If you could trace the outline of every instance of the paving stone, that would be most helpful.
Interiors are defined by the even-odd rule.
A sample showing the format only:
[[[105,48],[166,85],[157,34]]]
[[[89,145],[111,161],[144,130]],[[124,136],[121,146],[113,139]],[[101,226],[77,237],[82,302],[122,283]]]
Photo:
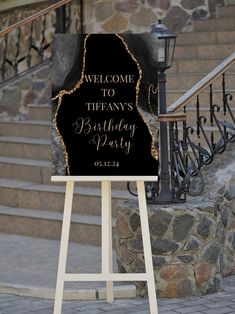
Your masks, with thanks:
[[[208,314],[224,314],[231,313],[231,310],[233,310],[229,307],[222,307],[224,308],[219,308],[207,310],[206,311],[205,313]],[[233,311],[232,313],[234,313]]]
[[[45,309],[41,310],[38,310],[32,311],[33,313],[42,314],[52,314],[53,313],[53,309]],[[16,313],[18,314],[18,312]]]
[[[209,308],[220,308],[233,305],[233,302],[227,301],[223,301],[221,302],[215,302],[207,304],[205,305]]]
[[[183,305],[180,303],[174,303],[172,304],[164,304],[164,305],[159,307],[164,314],[165,312],[166,311],[174,311],[182,309]]]
[[[199,305],[203,304],[208,303],[208,300],[207,300],[203,298],[197,298],[195,299],[191,299],[193,300],[186,301],[181,304],[184,306],[190,306]]]
[[[71,310],[67,310],[63,311],[63,314],[75,314],[74,309],[69,309]],[[80,313],[82,312],[77,312]]]
[[[144,311],[140,311],[136,312],[136,311],[132,313],[138,314],[146,314],[147,313],[146,310],[142,310]],[[131,313],[133,312],[129,312]]]
[[[195,312],[200,312],[207,311],[207,308],[203,306],[200,305],[196,306],[191,306],[179,309],[174,310],[178,313],[182,314],[186,314],[190,313],[191,314]]]
[[[206,312],[200,312],[202,311],[198,312],[193,312],[190,314],[204,314]],[[165,314],[165,313],[164,312],[164,314]]]
[[[104,312],[100,309],[93,309],[91,310],[87,310],[87,313],[92,314],[100,314]],[[77,310],[75,309],[69,311],[71,311],[71,314],[74,314],[76,312],[73,310]],[[64,312],[67,314],[70,312]],[[79,310],[79,309],[80,308],[76,309]]]
[[[234,288],[235,276],[222,278],[224,290],[225,291],[201,297],[191,297],[175,299],[158,299],[159,314],[234,314],[235,304],[235,290]],[[112,305],[107,304],[105,300],[89,301],[64,301],[62,314],[103,314],[107,313],[116,314],[149,314],[149,303],[148,298],[136,298],[134,299],[123,299],[115,300]],[[0,294],[0,314],[53,314],[54,300],[46,300],[29,297],[23,297],[7,294]],[[3,254],[0,260],[1,268],[6,269],[4,262]],[[22,244],[22,240],[17,242],[20,250]],[[36,246],[41,253],[40,244],[38,241]],[[12,241],[7,244],[11,244],[9,248],[10,249],[14,247]],[[29,245],[25,237],[21,238],[26,242],[25,245]],[[77,250],[77,245],[73,248]],[[32,243],[36,244],[35,239]],[[16,254],[14,258],[18,258]]]
[[[229,291],[226,293],[220,293],[205,297],[188,299],[184,298],[178,299],[159,299],[158,306],[159,304],[159,314],[188,314],[186,313],[195,314],[227,314],[234,313],[233,304],[235,307],[235,293],[230,293]],[[87,314],[99,314],[103,313],[120,314],[134,313],[137,314],[145,314],[149,313],[149,306],[148,299],[144,299],[136,298],[138,299],[120,300],[115,300],[111,306],[104,301],[97,301],[93,302],[85,301],[73,301],[69,302],[67,301],[63,303],[63,314],[74,314],[78,313]],[[39,300],[41,299],[18,297],[13,295],[5,296],[0,299],[0,314],[26,314],[30,313],[45,314],[49,314],[53,313],[53,301]],[[22,308],[16,311],[14,307],[10,307],[6,310],[2,309],[2,304],[6,303],[6,299],[9,304],[13,304],[15,305],[18,301],[18,305]],[[231,301],[217,302],[221,298],[229,295]],[[211,304],[217,304],[221,307],[209,308]],[[205,304],[203,307],[200,303],[205,300]],[[227,306],[228,304],[232,304],[231,306]],[[47,308],[41,308],[47,306]],[[14,309],[12,312],[11,308]],[[24,310],[22,307],[24,305]],[[33,305],[35,309],[32,308]]]

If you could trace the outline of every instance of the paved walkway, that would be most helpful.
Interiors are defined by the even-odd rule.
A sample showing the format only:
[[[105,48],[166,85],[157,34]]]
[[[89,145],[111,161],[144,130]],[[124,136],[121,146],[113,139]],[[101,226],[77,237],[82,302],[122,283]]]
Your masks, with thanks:
[[[31,290],[33,296],[41,296],[39,291],[47,291],[51,296],[56,285],[56,281],[60,242],[55,240],[51,240],[35,238],[25,236],[6,234],[0,233],[0,293],[4,291],[3,287],[14,287],[19,290],[24,287]],[[68,251],[67,272],[72,273],[96,273],[101,271],[101,248],[88,245],[83,245],[75,243],[70,243]],[[78,289],[82,290],[86,289],[95,294],[95,287],[104,287],[104,283],[80,282],[79,284],[75,283],[70,283],[66,285],[66,291],[75,291]],[[116,259],[114,255],[114,271],[117,271]],[[92,294],[89,295],[88,300],[93,298]]]
[[[59,242],[52,240],[35,239],[29,237],[0,234],[0,314],[53,314],[53,301],[54,293],[58,256]],[[63,306],[63,314],[74,314],[78,313],[87,314],[102,314],[100,313],[123,314],[133,313],[138,314],[148,314],[149,310],[148,299],[138,298],[123,299],[134,293],[133,285],[127,286],[123,286],[118,296],[120,299],[115,301],[112,305],[108,305],[104,300],[91,301],[102,291],[102,284],[92,283],[81,283],[78,286],[66,287],[66,290],[73,288],[73,296],[77,297],[79,290],[82,297],[89,301],[64,301]],[[193,297],[180,299],[159,299],[159,314],[235,314],[235,276],[223,279],[223,292],[212,295],[208,295],[201,298],[197,298]],[[100,249],[95,247],[88,246],[84,246],[72,243],[69,248],[68,271],[92,272],[96,272],[100,270]],[[31,297],[36,295],[42,298]],[[102,292],[100,296],[102,300]]]
[[[159,314],[228,314],[235,314],[235,276],[224,279],[224,291],[219,293],[202,297],[194,297],[178,299],[159,299],[158,303],[159,307]],[[128,314],[132,313],[139,314],[148,314],[149,312],[148,299],[136,298],[134,299],[116,300],[111,306],[104,301],[65,301],[63,304],[63,314],[104,314],[108,313],[115,314]],[[53,314],[53,301],[34,298],[16,296],[12,295],[2,294],[0,297],[0,314],[28,314],[32,313],[41,314]]]

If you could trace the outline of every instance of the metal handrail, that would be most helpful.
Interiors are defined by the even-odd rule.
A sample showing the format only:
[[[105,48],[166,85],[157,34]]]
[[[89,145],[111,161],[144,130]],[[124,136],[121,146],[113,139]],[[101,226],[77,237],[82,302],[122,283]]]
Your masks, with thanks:
[[[46,8],[41,10],[26,18],[8,27],[1,31],[0,32],[0,38],[5,36],[7,34],[33,21],[54,10],[59,8],[68,3],[72,2],[72,0],[62,0],[58,2],[54,4],[53,4]]]
[[[167,109],[168,113],[175,112],[179,111],[179,110],[185,106],[203,90],[207,87],[213,82],[222,74],[233,64],[235,63],[235,53],[234,51],[231,55],[222,62],[208,74],[203,78],[195,85],[193,87],[180,97],[172,104]]]

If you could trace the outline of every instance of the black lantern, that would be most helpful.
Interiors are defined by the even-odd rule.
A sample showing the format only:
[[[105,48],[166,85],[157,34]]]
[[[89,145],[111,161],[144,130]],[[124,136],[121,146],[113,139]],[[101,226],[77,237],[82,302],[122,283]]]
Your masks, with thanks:
[[[170,32],[166,26],[160,21],[152,26],[152,32],[151,30],[152,38],[151,42],[153,57],[156,63],[158,74],[159,100],[159,114],[163,115],[167,113],[166,98],[166,79],[165,70],[171,67],[173,59],[175,45],[176,39],[176,35]],[[160,132],[160,160],[159,183],[159,192],[156,196],[155,203],[160,204],[166,204],[173,203],[174,199],[173,192],[171,186],[170,165],[168,145],[168,127],[167,122],[161,121],[159,130]]]
[[[159,70],[163,70],[163,71],[171,67],[172,65],[174,53],[176,39],[176,35],[170,31],[169,30],[162,22],[160,19],[157,23],[152,26],[152,32],[154,40],[153,51],[154,52],[157,63]]]

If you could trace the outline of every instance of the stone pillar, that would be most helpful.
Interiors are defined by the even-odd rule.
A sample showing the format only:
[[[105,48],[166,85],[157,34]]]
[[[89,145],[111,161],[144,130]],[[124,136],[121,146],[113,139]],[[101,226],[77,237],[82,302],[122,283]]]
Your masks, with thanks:
[[[224,195],[225,197],[221,203],[220,207],[223,211],[222,219],[222,223],[226,226],[226,232],[224,236],[224,253],[223,258],[221,262],[222,266],[222,275],[227,276],[235,274],[235,177],[232,177],[226,186]]]
[[[223,270],[228,271],[232,257],[234,260],[234,251],[230,252],[235,244],[234,224],[234,220],[230,220],[231,235],[226,235],[227,220],[228,210],[226,206],[218,211],[213,203],[205,203],[204,201],[200,203],[163,206],[148,206],[153,258],[157,291],[158,296],[168,298],[183,297],[189,295],[200,295],[215,292],[219,290],[221,277]],[[144,266],[142,246],[142,237],[140,231],[140,222],[137,203],[133,201],[128,201],[120,205],[117,212],[117,257],[120,272],[140,272],[144,271]],[[139,294],[146,293],[144,284],[137,283]],[[226,241],[230,241],[229,246],[231,249],[229,252],[224,245]],[[226,261],[230,258],[230,262]]]

